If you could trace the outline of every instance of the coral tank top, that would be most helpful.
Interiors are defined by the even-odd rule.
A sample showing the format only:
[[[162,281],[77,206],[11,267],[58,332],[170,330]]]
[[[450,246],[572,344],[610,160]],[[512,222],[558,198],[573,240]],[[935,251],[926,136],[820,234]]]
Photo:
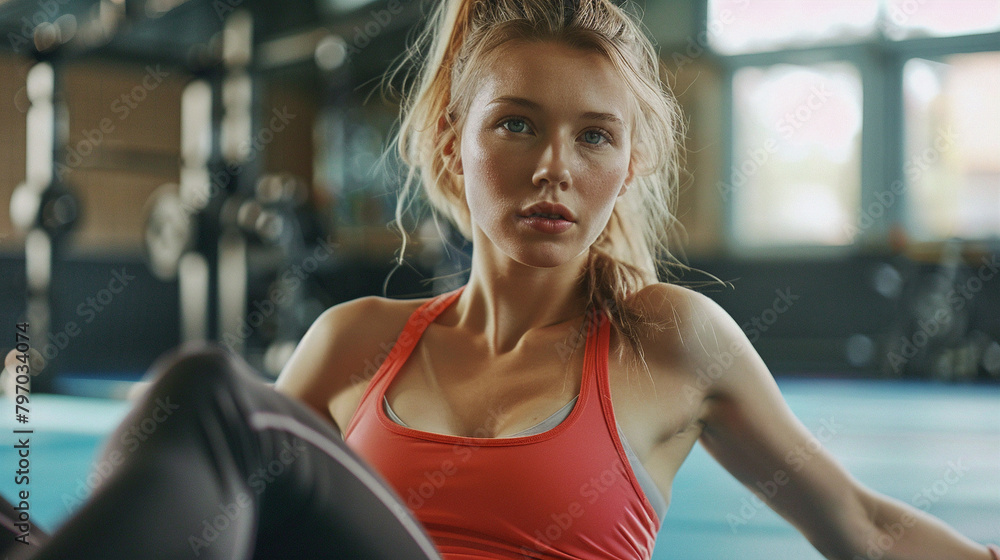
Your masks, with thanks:
[[[459,296],[464,286],[426,301],[410,317],[389,354],[368,385],[345,433],[345,442],[373,466],[394,489],[428,533],[445,560],[522,559],[574,559],[579,560],[650,559],[661,520],[644,493],[626,456],[612,409],[608,371],[610,324],[599,311],[589,316],[580,394],[569,416],[555,427],[532,436],[491,438],[467,437],[420,431],[394,422],[381,407],[387,388],[416,345],[426,327]]]

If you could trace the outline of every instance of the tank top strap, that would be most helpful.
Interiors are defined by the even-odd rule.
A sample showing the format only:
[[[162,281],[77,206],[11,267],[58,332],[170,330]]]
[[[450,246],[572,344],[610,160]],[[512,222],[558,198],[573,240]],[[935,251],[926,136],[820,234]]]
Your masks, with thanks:
[[[351,419],[344,433],[346,438],[353,430],[361,416],[358,412],[367,407],[378,406],[380,403],[371,403],[371,396],[378,393],[379,387],[393,376],[410,354],[426,328],[431,323],[462,293],[465,284],[454,290],[440,294],[427,300],[416,309],[409,317],[398,337],[365,389],[359,402],[358,410]]]
[[[588,325],[587,330],[590,340],[587,346],[588,354],[586,358],[586,367],[595,374],[590,376],[592,383],[596,382],[597,386],[594,393],[602,398],[610,398],[602,389],[608,384],[608,356],[610,336],[610,324],[605,313],[601,309],[591,308],[587,316]]]
[[[426,328],[431,323],[461,294],[465,287],[465,284],[455,289],[438,295],[428,300],[422,304],[412,313],[404,327],[403,333],[409,334],[413,339],[409,344],[414,344]]]
[[[381,373],[406,360],[427,327],[461,294],[465,287],[464,285],[451,291],[443,293],[428,300],[419,306],[410,316],[380,370],[373,379],[373,383],[379,379]]]
[[[618,423],[613,408],[610,378],[609,361],[611,322],[607,314],[599,310],[596,314],[597,334],[595,349],[595,368],[592,378],[597,386],[595,392],[599,397],[600,407],[604,422],[618,455],[626,466],[627,478],[643,505],[647,513],[657,526],[657,531],[662,521],[662,515],[653,504],[630,462],[626,448],[626,441]],[[662,503],[661,511],[665,513],[667,505],[660,496],[657,503]],[[654,491],[655,487],[651,484],[647,487]]]
[[[600,410],[604,420],[610,431],[617,425],[613,414],[610,387],[609,358],[611,325],[608,316],[603,310],[593,309],[589,317],[590,324],[589,331],[593,341],[587,345],[593,349],[587,359],[593,373],[590,377],[593,388],[593,394],[597,396]]]

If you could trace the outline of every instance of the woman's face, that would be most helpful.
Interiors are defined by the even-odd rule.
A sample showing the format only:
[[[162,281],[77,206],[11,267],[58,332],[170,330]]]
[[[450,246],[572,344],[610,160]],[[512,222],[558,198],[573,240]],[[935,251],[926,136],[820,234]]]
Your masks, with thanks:
[[[491,57],[490,67],[473,98],[459,138],[458,171],[463,174],[467,201],[471,214],[476,251],[501,253],[523,264],[536,267],[556,267],[586,253],[607,224],[615,203],[631,179],[629,91],[604,55],[551,42],[516,42],[507,43],[503,51]],[[561,204],[568,210],[570,221],[526,217],[528,208],[541,201]]]

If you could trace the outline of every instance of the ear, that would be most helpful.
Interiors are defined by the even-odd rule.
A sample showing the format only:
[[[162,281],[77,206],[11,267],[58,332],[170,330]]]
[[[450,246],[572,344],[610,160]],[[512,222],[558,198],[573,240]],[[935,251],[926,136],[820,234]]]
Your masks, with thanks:
[[[626,193],[628,187],[631,183],[634,178],[635,173],[634,166],[634,158],[630,158],[627,174],[625,180],[624,180],[618,196],[620,197]]]
[[[448,116],[442,115],[438,121],[438,135],[444,135],[447,140],[443,148],[443,153],[445,160],[445,165],[448,170],[457,175],[462,175],[463,172],[457,135],[453,126]]]

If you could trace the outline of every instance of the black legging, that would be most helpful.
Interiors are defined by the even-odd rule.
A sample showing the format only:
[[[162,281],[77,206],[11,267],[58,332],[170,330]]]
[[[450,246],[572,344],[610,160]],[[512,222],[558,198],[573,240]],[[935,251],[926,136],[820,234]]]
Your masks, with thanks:
[[[370,560],[439,558],[430,539],[383,479],[346,446],[337,430],[300,402],[279,393],[258,378],[246,362],[217,345],[201,345],[176,350],[153,365],[154,383],[111,435],[102,451],[98,465],[117,465],[92,496],[41,548],[11,545],[12,557],[36,560],[101,559],[300,559],[321,558]],[[12,554],[38,550],[27,557]]]

